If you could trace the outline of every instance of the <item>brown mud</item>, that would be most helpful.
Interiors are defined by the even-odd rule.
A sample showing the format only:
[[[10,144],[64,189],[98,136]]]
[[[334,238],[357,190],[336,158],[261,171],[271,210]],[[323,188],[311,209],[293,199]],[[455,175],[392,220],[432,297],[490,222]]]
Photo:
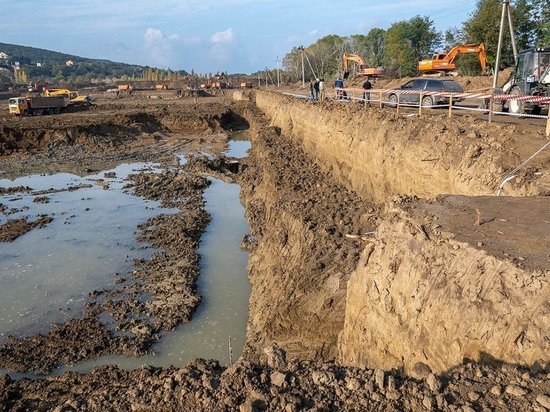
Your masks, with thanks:
[[[112,366],[100,367],[88,374],[69,373],[48,379],[0,380],[0,410],[260,410],[309,411],[356,410],[545,411],[550,409],[548,364],[549,294],[548,229],[549,156],[546,152],[529,164],[505,189],[506,198],[477,196],[494,194],[504,176],[546,141],[539,130],[518,126],[486,125],[473,118],[449,119],[437,114],[418,119],[351,106],[315,105],[261,92],[236,98],[250,101],[231,103],[220,98],[175,101],[130,99],[124,102],[106,101],[89,112],[64,115],[61,129],[38,139],[40,127],[58,130],[44,119],[20,119],[13,127],[29,138],[16,139],[14,132],[6,133],[5,147],[18,146],[4,158],[1,177],[37,170],[100,170],[105,163],[138,160],[174,165],[176,153],[208,152],[217,155],[226,144],[226,129],[250,126],[253,145],[248,159],[190,157],[186,166],[133,176],[131,186],[137,195],[159,200],[181,212],[152,219],[138,231],[140,238],[163,250],[147,261],[137,262],[134,273],[123,276],[120,289],[93,291],[85,316],[55,327],[49,335],[13,341],[0,349],[0,366],[20,370],[49,370],[57,365],[108,353],[143,354],[162,332],[188,320],[200,300],[194,285],[198,272],[197,245],[208,219],[201,203],[207,174],[239,183],[251,232],[244,243],[249,250],[249,276],[252,287],[246,345],[242,358],[227,368],[214,361],[197,360],[179,368],[144,368],[127,372]],[[112,144],[99,126],[107,120],[117,124]],[[68,129],[83,123],[76,138],[66,138]],[[112,321],[106,325],[97,319],[107,312]]]
[[[6,222],[0,226],[0,242],[11,242],[35,228],[39,229],[47,225],[53,221],[53,217],[49,216],[40,216],[39,218],[33,221],[30,221],[25,218],[11,219]]]

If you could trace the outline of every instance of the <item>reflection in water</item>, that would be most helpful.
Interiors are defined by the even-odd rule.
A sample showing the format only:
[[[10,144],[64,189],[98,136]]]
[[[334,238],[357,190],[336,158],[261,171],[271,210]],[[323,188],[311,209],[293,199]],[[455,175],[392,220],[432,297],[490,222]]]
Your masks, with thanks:
[[[239,186],[213,179],[210,187],[205,191],[206,209],[213,218],[202,237],[199,251],[201,258],[201,274],[198,279],[198,290],[203,299],[190,323],[182,325],[172,332],[165,333],[161,340],[153,349],[154,354],[142,357],[109,356],[62,367],[52,374],[57,375],[69,370],[87,372],[99,365],[114,364],[129,370],[148,364],[158,366],[181,365],[196,357],[217,359],[223,364],[229,363],[229,345],[231,341],[233,359],[238,358],[245,344],[249,297],[251,290],[247,276],[247,266],[248,254],[240,249],[240,243],[248,228],[239,198]],[[106,256],[110,254],[120,257],[127,253],[129,248],[136,247],[133,232],[140,214],[158,214],[158,210],[131,210],[129,205],[119,205],[115,198],[103,199],[102,206],[96,204],[90,208],[97,211],[92,221],[106,219],[109,214],[116,213],[108,218],[113,227],[130,228],[131,233],[123,239],[112,238],[108,231],[102,246],[104,255],[90,259],[102,261],[112,259]],[[251,144],[247,139],[246,131],[233,134],[237,139],[229,142],[228,156],[244,157]],[[101,285],[109,284],[113,279],[112,272],[129,270],[132,262],[130,257],[120,265],[107,271],[106,277],[102,278],[100,274],[89,275],[89,270],[83,275],[83,279],[96,278]],[[90,248],[90,238],[99,239],[97,228],[90,222],[82,226],[87,229],[88,237],[84,241],[83,248]],[[82,190],[75,192],[76,197],[98,199],[102,190],[94,186],[91,193],[84,195]],[[78,299],[83,299],[84,294],[94,287],[83,284],[77,286],[80,292]],[[12,378],[32,377],[32,374],[11,374]],[[12,186],[27,184],[35,188],[36,184],[18,182]],[[113,179],[106,179],[112,187],[117,186]],[[80,215],[76,216],[71,223],[76,225]],[[125,216],[132,219],[133,223],[124,222]],[[65,185],[68,181],[66,177],[58,182]],[[117,247],[111,247],[113,243],[120,244],[122,250]],[[180,156],[180,163],[185,164],[185,157]],[[73,215],[72,210],[66,210],[65,215]],[[26,285],[20,289],[24,291],[33,285]],[[121,168],[116,168],[117,175],[122,174]],[[75,202],[81,208],[90,206]],[[74,268],[75,262],[71,262],[67,267]],[[158,208],[156,204],[149,203],[149,207]],[[54,311],[60,304],[51,305]],[[58,246],[58,241],[53,241],[53,247]],[[66,297],[60,300],[67,305]],[[87,262],[83,265],[87,267],[93,262]],[[128,196],[115,191],[119,196]],[[103,210],[98,219],[98,210]],[[112,232],[124,232],[120,229]],[[113,212],[113,204],[117,206]],[[103,177],[98,175],[90,178]]]
[[[146,164],[122,165],[113,170],[117,177],[105,179],[103,173],[83,178],[71,174],[39,175],[28,176],[11,181],[0,180],[0,187],[29,186],[36,191],[53,188],[57,190],[81,184],[92,185],[88,188],[48,194],[49,203],[33,203],[33,194],[19,193],[0,197],[0,202],[10,208],[21,210],[8,216],[0,215],[0,225],[9,219],[26,217],[33,221],[39,213],[53,216],[54,220],[44,228],[32,230],[10,243],[0,243],[0,344],[7,340],[8,335],[20,336],[38,332],[43,333],[49,331],[51,322],[60,322],[79,315],[84,307],[88,293],[97,288],[111,287],[116,277],[114,273],[124,273],[132,270],[134,258],[148,257],[153,251],[144,249],[135,239],[136,226],[149,218],[172,210],[159,208],[159,203],[127,194],[122,191],[123,181],[131,171],[151,166]],[[108,183],[111,188],[107,191],[93,181],[102,178]]]
[[[180,365],[195,357],[214,358],[227,365],[229,358],[229,339],[231,338],[234,360],[240,355],[245,342],[248,301],[251,289],[247,277],[247,253],[240,250],[240,240],[249,231],[239,199],[239,185],[213,180],[211,186],[205,191],[206,209],[212,216],[212,220],[201,240],[200,252],[201,256],[201,274],[198,280],[198,288],[203,300],[190,323],[182,325],[173,332],[166,333],[154,349],[155,354],[138,358],[121,356],[108,356],[92,361],[82,362],[74,366],[62,368],[56,371],[55,375],[71,370],[86,372],[99,365],[114,364],[128,370],[145,365],[163,366]]]

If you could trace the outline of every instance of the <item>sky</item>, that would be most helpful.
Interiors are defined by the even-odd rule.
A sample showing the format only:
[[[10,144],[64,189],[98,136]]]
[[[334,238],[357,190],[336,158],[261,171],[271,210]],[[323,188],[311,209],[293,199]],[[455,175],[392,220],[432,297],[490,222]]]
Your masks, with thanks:
[[[252,73],[265,68],[275,68],[279,60],[295,46],[311,44],[325,35],[334,34],[345,36],[352,34],[366,34],[374,27],[387,29],[392,23],[419,15],[432,18],[437,31],[460,25],[475,8],[476,0],[394,0],[390,1],[348,0],[92,0],[0,0],[0,42],[36,47],[91,58],[107,59],[113,61],[204,73],[223,71],[233,73]]]

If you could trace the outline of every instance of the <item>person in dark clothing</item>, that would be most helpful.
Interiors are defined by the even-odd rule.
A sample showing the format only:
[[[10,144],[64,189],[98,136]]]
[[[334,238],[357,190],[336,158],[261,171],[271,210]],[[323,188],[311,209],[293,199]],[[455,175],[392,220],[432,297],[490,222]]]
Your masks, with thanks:
[[[369,78],[367,77],[366,81],[362,84],[364,85],[362,86],[365,91],[363,95],[363,99],[367,101],[369,101],[368,102],[370,106],[370,100],[371,96],[370,91],[372,88],[372,83],[371,83]]]
[[[337,89],[343,89],[344,87],[344,82],[342,79],[338,78],[337,78],[334,84],[334,87]],[[343,96],[343,91],[341,90],[336,90],[336,98],[339,100],[341,100]]]
[[[315,99],[318,100],[319,98],[320,87],[319,86],[320,82],[319,79],[317,79],[315,80],[313,88],[314,86],[315,95]]]
[[[312,79],[309,84],[310,92],[310,99],[313,100],[315,99],[315,93],[314,82]]]

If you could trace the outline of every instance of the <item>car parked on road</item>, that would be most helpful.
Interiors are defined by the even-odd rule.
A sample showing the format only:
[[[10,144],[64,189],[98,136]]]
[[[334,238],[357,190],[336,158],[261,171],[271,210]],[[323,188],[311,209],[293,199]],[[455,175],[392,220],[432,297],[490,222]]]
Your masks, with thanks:
[[[421,92],[442,92],[463,93],[464,89],[459,83],[451,79],[418,78],[409,81],[400,87],[400,90],[407,91],[418,91],[418,93],[401,93],[399,99],[400,104],[413,104],[418,105],[419,103]],[[444,96],[422,95],[421,105],[424,107],[435,106],[441,104],[449,104],[449,98]],[[389,94],[388,99],[390,103],[389,106],[396,107],[398,100],[398,94],[393,92]],[[453,98],[453,103],[462,101],[462,98]]]

